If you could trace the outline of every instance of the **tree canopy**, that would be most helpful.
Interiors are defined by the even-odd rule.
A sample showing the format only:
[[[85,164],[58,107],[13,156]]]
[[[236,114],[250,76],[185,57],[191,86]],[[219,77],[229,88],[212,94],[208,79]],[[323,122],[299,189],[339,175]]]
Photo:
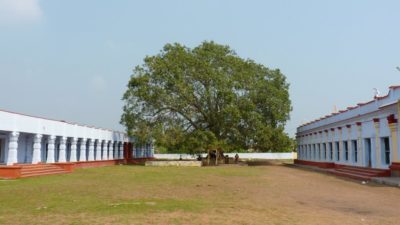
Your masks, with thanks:
[[[143,65],[136,66],[128,84],[127,89],[123,96],[124,104],[121,122],[126,128],[129,135],[137,137],[139,143],[153,138],[158,146],[162,146],[170,152],[196,152],[203,151],[209,148],[221,148],[226,151],[232,151],[252,149],[259,152],[270,151],[288,151],[292,142],[284,131],[285,124],[289,117],[291,106],[286,78],[278,69],[270,69],[249,59],[240,58],[229,46],[221,45],[211,42],[204,42],[198,46],[192,49],[177,43],[173,44],[166,44],[159,54],[145,57]]]

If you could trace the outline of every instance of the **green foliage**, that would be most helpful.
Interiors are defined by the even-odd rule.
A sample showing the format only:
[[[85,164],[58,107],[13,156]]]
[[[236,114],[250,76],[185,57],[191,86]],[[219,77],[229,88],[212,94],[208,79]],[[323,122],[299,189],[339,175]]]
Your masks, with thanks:
[[[260,152],[267,151],[284,151],[290,149],[290,140],[284,132],[284,126],[289,117],[291,106],[288,90],[289,86],[284,75],[278,70],[272,70],[249,59],[243,59],[227,46],[219,45],[213,42],[204,42],[194,50],[179,44],[167,44],[158,55],[145,57],[143,65],[137,66],[134,70],[123,98],[125,102],[121,123],[126,126],[128,133],[138,137],[139,143],[154,138],[158,146],[164,146],[170,152],[178,152],[187,151],[191,153],[203,151],[207,149],[220,147],[226,151],[233,151],[237,149],[253,149]]]

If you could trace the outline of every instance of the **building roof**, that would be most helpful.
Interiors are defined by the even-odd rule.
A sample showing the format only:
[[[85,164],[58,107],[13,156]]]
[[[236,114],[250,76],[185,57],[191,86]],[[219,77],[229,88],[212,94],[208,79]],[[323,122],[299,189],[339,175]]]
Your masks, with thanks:
[[[3,112],[17,115],[26,116],[28,117],[40,119],[52,121],[65,123],[73,125],[75,125],[92,128],[96,129],[105,130],[113,132],[125,134],[124,132],[112,130],[113,129],[102,128],[89,125],[81,124],[73,122],[69,122],[64,120],[60,120],[48,118],[43,117],[39,116],[35,116],[22,113],[15,112],[7,110],[1,109],[0,108],[0,112]]]
[[[359,116],[364,113],[366,108],[371,105],[376,105],[378,109],[381,109],[392,105],[397,103],[400,98],[400,85],[396,85],[391,87],[390,85],[388,94],[383,96],[377,96],[373,99],[369,101],[356,104],[355,106],[350,106],[345,109],[334,112],[312,121],[305,123],[298,127],[298,132],[304,129],[308,131],[308,128],[312,129],[311,126],[314,127],[320,123],[325,122],[329,119],[335,122],[343,120],[343,118],[341,119],[338,117],[343,117],[344,114],[352,114],[354,118],[354,116]],[[354,114],[355,111],[359,112]],[[320,125],[325,125],[324,123]]]

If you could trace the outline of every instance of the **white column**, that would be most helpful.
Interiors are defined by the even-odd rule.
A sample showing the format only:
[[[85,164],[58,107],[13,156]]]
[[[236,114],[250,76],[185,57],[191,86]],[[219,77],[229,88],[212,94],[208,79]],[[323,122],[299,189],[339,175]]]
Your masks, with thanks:
[[[42,135],[40,134],[36,134],[34,137],[33,151],[32,154],[32,164],[36,164],[40,162],[41,162],[41,147]]]
[[[68,161],[72,162],[76,162],[77,160],[77,138],[72,138],[71,141],[70,157],[70,160]]]
[[[86,160],[90,161],[94,161],[94,141],[93,139],[89,139],[89,147],[88,152],[89,150],[88,155],[88,159]]]
[[[121,142],[119,145],[119,159],[123,159],[124,158],[123,154],[124,148],[124,144]]]
[[[116,142],[115,149],[115,157],[113,158],[117,159],[121,158],[119,156],[120,143],[118,142]]]
[[[331,140],[332,144],[332,149],[333,153],[332,155],[333,159],[332,157],[332,162],[336,162],[337,160],[336,161],[337,157],[337,153],[335,139],[335,132],[333,128],[331,128],[330,133]]]
[[[54,136],[49,136],[48,139],[48,147],[47,158],[46,163],[54,163],[55,161],[55,141],[56,137]]]
[[[13,165],[13,164],[18,162],[17,154],[18,144],[19,132],[13,132],[9,134],[8,155],[7,161],[6,164],[9,165]]]
[[[86,138],[82,138],[80,144],[80,154],[79,161],[87,161],[86,154],[87,149],[86,148],[87,140]]]
[[[99,139],[97,140],[96,151],[96,155],[95,160],[101,160],[102,144],[101,140]]]
[[[119,159],[119,142],[115,142],[114,149],[114,159]]]
[[[155,141],[153,140],[151,144],[150,153],[150,157],[153,158],[154,157],[154,153],[155,147],[154,148],[155,144]]]
[[[113,146],[113,142],[111,141],[109,141],[109,145],[108,158],[109,160],[113,160],[114,159],[113,154],[114,147]]]
[[[357,164],[360,166],[364,166],[364,153],[363,148],[364,150],[362,143],[362,126],[361,122],[357,123],[356,122],[358,136],[357,139]]]
[[[103,149],[102,160],[107,160],[108,158],[107,147],[108,143],[104,140],[102,141],[103,145]]]
[[[113,155],[114,159],[118,159],[118,142],[114,142],[113,145],[114,149],[113,147]]]
[[[351,138],[351,132],[352,134],[351,130],[351,128],[352,130],[351,125],[347,125],[346,128],[347,126],[347,132],[348,130],[347,136],[348,134],[347,138],[348,152],[348,159],[347,163],[350,165],[354,165],[353,152],[354,150],[352,144],[353,144]]]
[[[59,153],[59,157],[58,162],[62,163],[66,162],[66,147],[67,137],[61,137],[60,142]]]

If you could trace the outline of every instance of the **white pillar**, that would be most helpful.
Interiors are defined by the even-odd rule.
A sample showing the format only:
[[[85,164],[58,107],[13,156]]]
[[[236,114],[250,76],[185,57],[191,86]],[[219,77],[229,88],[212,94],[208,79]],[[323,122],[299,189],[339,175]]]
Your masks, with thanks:
[[[55,141],[56,137],[54,136],[49,136],[48,139],[48,149],[46,163],[54,163],[55,161]]]
[[[79,161],[87,161],[86,154],[87,149],[86,148],[87,140],[86,138],[82,138],[80,144],[80,154]]]
[[[114,151],[115,153],[114,159],[115,157],[115,159],[119,159],[119,148],[120,150],[119,142],[116,142],[114,150],[116,151]]]
[[[96,147],[96,153],[95,160],[101,160],[101,155],[102,149],[101,151],[102,145],[100,138],[99,140],[95,141],[97,142]]]
[[[59,153],[59,157],[58,162],[62,163],[66,162],[66,147],[67,137],[61,137],[60,142]]]
[[[114,159],[118,159],[118,142],[113,142],[113,157]]]
[[[7,161],[6,164],[9,165],[13,165],[13,164],[18,162],[17,152],[18,146],[18,144],[19,132],[13,132],[9,134],[8,155]]]
[[[150,152],[150,157],[153,158],[154,157],[154,153],[155,147],[154,149],[155,142],[153,141],[152,140]]]
[[[70,157],[70,160],[68,161],[72,162],[76,162],[77,160],[77,138],[72,138],[71,141]]]
[[[34,137],[33,151],[32,156],[32,164],[36,164],[40,162],[41,162],[41,147],[42,135],[40,134],[36,134]]]
[[[107,153],[108,155],[107,150],[107,142],[104,140],[102,141],[103,145],[103,151],[101,152],[103,152],[102,156],[102,160],[107,160],[108,158],[108,157]]]
[[[118,142],[113,142],[113,155],[114,159],[118,159]]]
[[[123,159],[124,158],[123,153],[124,149],[124,145],[121,141],[121,143],[119,143],[119,159]]]
[[[89,141],[89,147],[88,151],[89,149],[88,155],[88,159],[86,160],[90,161],[94,161],[94,141],[95,140],[91,139]]]
[[[113,160],[114,159],[113,155],[114,147],[114,143],[111,141],[109,141],[109,147],[108,158],[109,160]]]

